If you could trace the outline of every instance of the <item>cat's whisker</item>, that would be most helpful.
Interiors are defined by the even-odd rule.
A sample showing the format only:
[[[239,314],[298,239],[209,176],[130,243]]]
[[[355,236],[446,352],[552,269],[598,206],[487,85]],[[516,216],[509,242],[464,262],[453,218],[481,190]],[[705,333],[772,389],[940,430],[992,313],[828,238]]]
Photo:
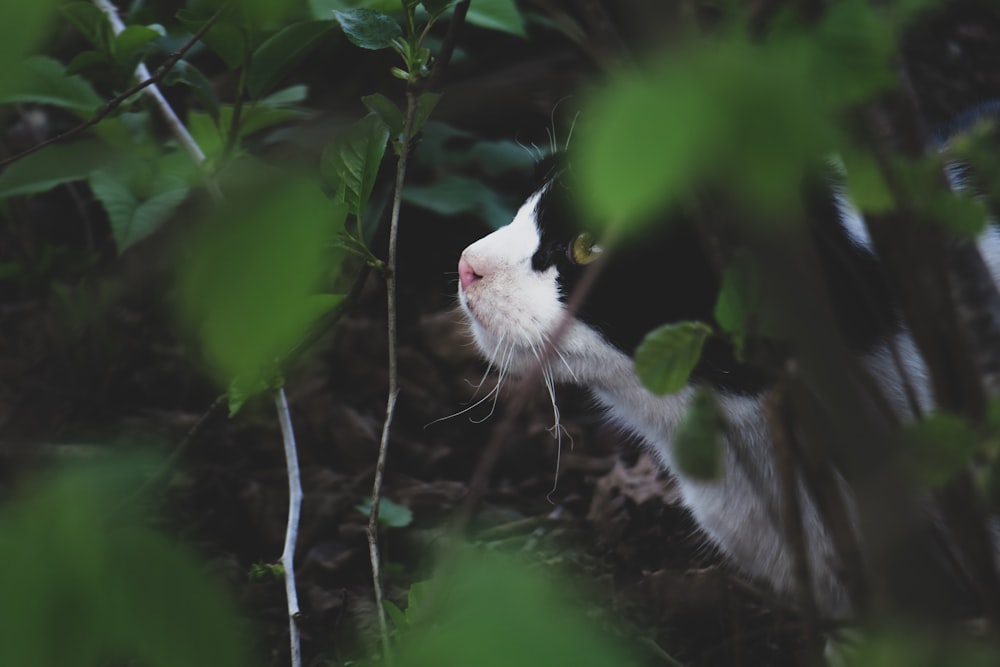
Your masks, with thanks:
[[[492,395],[493,401],[489,412],[481,419],[470,419],[471,422],[477,424],[482,423],[492,417],[495,412],[499,398],[501,388],[509,373],[510,365],[514,350],[514,345],[512,342],[507,349],[506,356],[498,366],[499,371],[496,386],[483,398],[483,402]]]

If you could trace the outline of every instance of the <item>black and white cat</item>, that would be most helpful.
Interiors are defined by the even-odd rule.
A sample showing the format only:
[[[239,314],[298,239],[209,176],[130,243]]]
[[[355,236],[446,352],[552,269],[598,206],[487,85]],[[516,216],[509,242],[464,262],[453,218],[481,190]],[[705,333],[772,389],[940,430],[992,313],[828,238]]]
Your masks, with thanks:
[[[712,321],[719,281],[693,225],[680,214],[638,244],[607,253],[597,284],[561,334],[551,356],[541,353],[565,316],[567,300],[587,265],[603,251],[576,223],[568,187],[556,175],[527,199],[511,223],[465,248],[458,263],[459,299],[480,352],[502,373],[523,374],[544,360],[546,381],[578,384],[589,389],[612,421],[638,437],[675,476],[683,501],[702,529],[735,566],[785,595],[794,589],[793,562],[776,508],[780,503],[780,490],[762,401],[769,384],[760,371],[737,360],[727,342],[710,338],[686,388],[676,394],[656,397],[636,377],[631,356],[644,334],[661,324],[684,320]],[[924,365],[899,320],[863,225],[844,197],[827,190],[812,203],[810,212],[823,232],[819,252],[831,286],[830,302],[843,325],[842,335],[879,383],[901,417],[911,414],[899,368],[885,343],[892,339],[903,356],[906,377],[916,385],[922,409],[931,406]],[[709,482],[687,477],[676,464],[672,440],[675,427],[689,408],[696,383],[715,388],[728,425],[722,475]],[[814,504],[804,497],[803,520],[818,604],[825,615],[850,613],[845,590],[835,571],[836,554]],[[992,232],[983,237],[984,254],[995,277],[1000,275],[1000,244]]]

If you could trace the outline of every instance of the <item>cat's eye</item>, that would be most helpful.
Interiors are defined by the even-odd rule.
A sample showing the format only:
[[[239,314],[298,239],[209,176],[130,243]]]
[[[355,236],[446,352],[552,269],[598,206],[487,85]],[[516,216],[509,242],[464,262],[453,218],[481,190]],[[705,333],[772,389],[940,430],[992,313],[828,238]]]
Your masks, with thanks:
[[[597,244],[594,236],[588,232],[583,232],[574,238],[567,249],[567,255],[570,261],[577,265],[585,265],[595,261],[602,251],[602,248]]]

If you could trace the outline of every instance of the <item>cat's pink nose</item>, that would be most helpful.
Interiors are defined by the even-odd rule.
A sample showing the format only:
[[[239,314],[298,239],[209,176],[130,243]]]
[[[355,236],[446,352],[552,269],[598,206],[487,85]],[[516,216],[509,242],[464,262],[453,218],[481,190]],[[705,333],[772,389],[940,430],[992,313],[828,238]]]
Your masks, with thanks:
[[[460,283],[463,290],[467,289],[470,284],[477,280],[482,278],[482,276],[476,273],[470,263],[463,257],[460,258],[458,269]]]

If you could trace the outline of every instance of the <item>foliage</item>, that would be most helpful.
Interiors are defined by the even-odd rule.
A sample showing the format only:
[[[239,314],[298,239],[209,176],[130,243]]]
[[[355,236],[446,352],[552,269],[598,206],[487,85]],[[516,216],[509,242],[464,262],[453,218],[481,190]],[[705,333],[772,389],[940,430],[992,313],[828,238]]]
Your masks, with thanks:
[[[267,188],[251,185],[220,213],[213,210],[191,239],[185,258],[179,262],[178,291],[179,316],[186,328],[200,340],[206,361],[220,383],[234,390],[229,407],[234,413],[246,398],[275,384],[282,361],[300,341],[312,323],[339,303],[340,296],[322,292],[337,264],[332,249],[333,229],[343,222],[344,210],[327,202],[312,183],[267,171],[260,176],[266,178]]]
[[[647,335],[636,350],[635,357],[635,369],[644,385],[654,393],[660,395],[680,391],[688,382],[690,374],[697,363],[706,338],[712,333],[711,327],[701,322],[686,321],[661,326]]]
[[[7,505],[0,516],[0,543],[6,560],[0,578],[4,593],[0,607],[0,622],[7,631],[0,647],[0,663],[7,665],[105,665],[110,660],[138,661],[149,666],[197,665],[242,667],[249,664],[246,640],[226,592],[205,574],[192,554],[153,531],[128,499],[157,460],[108,460],[66,468],[50,475],[16,501]]]
[[[591,623],[554,588],[552,574],[527,568],[513,560],[495,555],[466,553],[433,578],[411,589],[410,604],[405,614],[393,614],[409,630],[401,638],[398,663],[406,667],[443,666],[477,664],[485,667],[570,665],[597,666],[629,664],[628,654],[593,628]]]

